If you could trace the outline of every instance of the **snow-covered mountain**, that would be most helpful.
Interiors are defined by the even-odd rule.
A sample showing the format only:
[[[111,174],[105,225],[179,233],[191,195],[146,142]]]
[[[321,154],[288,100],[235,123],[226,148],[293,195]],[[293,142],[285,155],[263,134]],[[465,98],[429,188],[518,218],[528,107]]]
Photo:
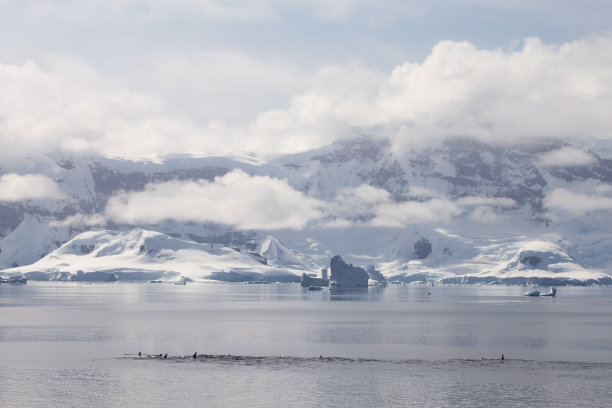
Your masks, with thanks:
[[[151,280],[180,281],[186,278],[193,280],[202,280],[232,272],[242,274],[242,280],[268,280],[299,281],[298,271],[292,271],[280,262],[278,267],[263,264],[249,253],[244,253],[223,245],[203,244],[171,237],[161,233],[138,228],[127,232],[113,231],[90,231],[82,233],[33,264],[12,269],[12,273],[18,273],[35,280],[118,280],[147,281]],[[289,252],[282,247],[279,251]]]
[[[452,138],[443,143],[408,149],[379,138],[359,137],[307,152],[266,161],[250,157],[173,157],[159,163],[102,158],[35,156],[3,163],[0,174],[39,174],[53,180],[64,197],[0,201],[0,266],[6,274],[40,268],[67,272],[113,270],[168,271],[199,279],[218,271],[217,278],[239,279],[231,271],[286,269],[316,272],[336,254],[357,265],[373,265],[390,279],[408,281],[426,278],[454,280],[504,280],[508,282],[554,279],[565,282],[606,282],[612,263],[612,219],[612,161],[587,148],[559,141],[541,141],[509,146],[490,145],[465,138]],[[245,196],[220,202],[228,208],[220,212],[191,192],[199,188],[233,197],[243,191]],[[85,240],[98,249],[87,254],[70,252],[76,240]],[[118,239],[125,244],[119,255],[95,256]],[[182,216],[180,208],[164,219],[164,209],[184,204],[186,214],[201,211],[203,217]],[[155,245],[174,254],[163,259],[148,253]],[[170,205],[161,197],[162,188],[180,198]],[[210,252],[211,245],[234,260]],[[179,200],[185,190],[194,203]],[[128,207],[138,198],[146,207]],[[257,188],[245,190],[247,183],[259,183]],[[138,253],[143,244],[147,254]],[[155,218],[154,208],[163,213]],[[275,223],[276,218],[290,222]],[[257,204],[257,212],[248,206]]]

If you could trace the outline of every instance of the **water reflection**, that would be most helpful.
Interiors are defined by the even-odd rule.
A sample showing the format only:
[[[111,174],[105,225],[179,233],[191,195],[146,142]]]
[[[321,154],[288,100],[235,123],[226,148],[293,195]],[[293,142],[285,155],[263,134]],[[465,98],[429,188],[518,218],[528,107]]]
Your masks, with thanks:
[[[124,283],[106,284],[33,283],[17,287],[0,287],[0,400],[16,406],[173,406],[357,406],[517,406],[610,406],[612,396],[608,384],[612,366],[565,361],[612,362],[612,288],[561,288],[556,299],[524,297],[522,287],[392,285],[382,288],[339,288],[313,292],[294,284],[189,284],[184,286]],[[190,355],[194,352],[223,355],[257,356],[249,364],[220,361],[194,365],[190,359],[162,361],[117,359],[121,354],[141,352],[151,354]],[[265,356],[302,356],[259,364]],[[503,352],[508,360],[503,364],[479,358],[498,358]],[[317,356],[346,358],[317,360]]]
[[[359,287],[353,288],[334,287],[329,289],[330,297],[330,301],[372,301],[381,299],[380,292],[377,296],[373,294],[378,288],[363,288]]]

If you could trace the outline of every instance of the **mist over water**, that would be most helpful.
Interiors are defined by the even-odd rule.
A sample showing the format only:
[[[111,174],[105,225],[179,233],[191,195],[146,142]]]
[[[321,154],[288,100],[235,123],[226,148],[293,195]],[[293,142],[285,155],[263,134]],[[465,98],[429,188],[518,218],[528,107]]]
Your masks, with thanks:
[[[394,286],[356,290],[310,292],[294,284],[247,285],[243,284],[89,284],[32,282],[21,286],[0,285],[0,395],[4,406],[399,406],[610,406],[612,395],[607,384],[612,374],[612,288],[561,287],[556,298],[530,298],[522,295],[526,288],[507,286]],[[165,359],[148,355],[169,354]]]

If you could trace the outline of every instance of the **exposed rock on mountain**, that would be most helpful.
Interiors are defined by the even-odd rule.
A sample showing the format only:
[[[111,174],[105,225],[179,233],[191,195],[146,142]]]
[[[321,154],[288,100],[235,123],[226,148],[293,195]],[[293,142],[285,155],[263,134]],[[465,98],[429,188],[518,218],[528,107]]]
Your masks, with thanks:
[[[425,259],[432,251],[432,246],[430,242],[426,239],[422,237],[414,243],[414,255],[416,259]]]

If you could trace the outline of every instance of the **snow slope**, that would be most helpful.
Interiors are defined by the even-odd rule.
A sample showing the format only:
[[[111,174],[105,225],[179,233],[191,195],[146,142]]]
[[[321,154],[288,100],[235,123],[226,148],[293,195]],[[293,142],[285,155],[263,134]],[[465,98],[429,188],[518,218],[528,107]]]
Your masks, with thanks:
[[[275,277],[275,279],[298,281],[302,271],[292,271],[286,268],[277,268],[264,265],[246,254],[221,245],[199,243],[174,238],[161,233],[138,228],[127,232],[111,231],[89,231],[80,234],[34,264],[5,270],[8,275],[23,274],[32,279],[69,279],[80,271],[87,273],[99,272],[114,273],[121,280],[146,280],[159,279],[174,281],[186,278],[197,280],[207,279],[216,273],[222,272],[238,274],[242,272],[255,273],[263,279],[267,277]]]
[[[264,241],[259,246],[259,254],[267,259],[268,265],[281,267],[301,269],[307,269],[303,262],[295,255],[281,244],[277,239],[272,236],[268,235]]]

